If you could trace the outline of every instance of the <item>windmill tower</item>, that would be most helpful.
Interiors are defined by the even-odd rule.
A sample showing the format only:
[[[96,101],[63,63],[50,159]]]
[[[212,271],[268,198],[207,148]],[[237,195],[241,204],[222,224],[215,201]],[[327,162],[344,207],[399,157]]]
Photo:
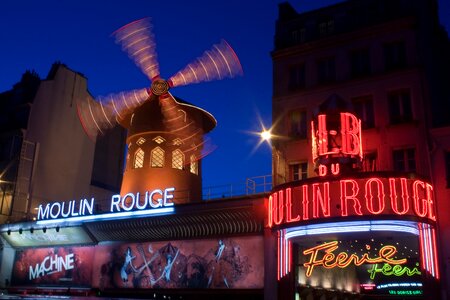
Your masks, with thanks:
[[[115,40],[151,81],[151,87],[111,95],[94,100],[86,99],[78,103],[78,113],[85,132],[93,139],[118,123],[127,129],[127,154],[126,165],[121,188],[121,195],[139,192],[142,196],[147,192],[173,187],[175,189],[173,203],[183,203],[202,200],[201,159],[209,149],[205,135],[215,127],[216,121],[211,114],[200,108],[174,97],[168,90],[174,87],[207,81],[217,80],[242,74],[242,69],[236,54],[224,39],[173,76],[166,80],[160,77],[158,60],[150,20],[146,18],[131,23],[121,28],[114,33]]]

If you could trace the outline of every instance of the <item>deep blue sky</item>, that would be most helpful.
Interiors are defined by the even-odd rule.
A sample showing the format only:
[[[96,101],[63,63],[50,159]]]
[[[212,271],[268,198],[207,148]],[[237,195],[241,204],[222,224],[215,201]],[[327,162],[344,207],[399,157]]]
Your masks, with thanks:
[[[204,186],[209,186],[241,182],[250,177],[271,174],[271,151],[266,143],[255,149],[260,137],[248,133],[261,131],[261,121],[267,128],[271,122],[272,70],[270,52],[273,48],[273,39],[279,0],[230,0],[222,1],[200,0],[185,1],[181,0],[163,1],[146,0],[110,1],[81,0],[71,1],[65,0],[41,1],[1,0],[0,8],[0,91],[9,90],[25,70],[34,70],[44,79],[54,61],[60,61],[72,69],[84,74],[88,79],[88,87],[93,97],[148,86],[148,80],[114,41],[110,34],[120,27],[134,20],[148,16],[152,18],[156,39],[161,75],[167,79],[224,37],[232,46],[240,59],[244,72],[242,78],[196,84],[171,90],[173,94],[207,110],[217,118],[218,126],[209,136],[218,148],[203,160],[203,174]],[[306,11],[342,1],[336,0],[291,0],[292,5],[299,11]],[[439,0],[441,18],[448,31],[450,27],[450,0]]]

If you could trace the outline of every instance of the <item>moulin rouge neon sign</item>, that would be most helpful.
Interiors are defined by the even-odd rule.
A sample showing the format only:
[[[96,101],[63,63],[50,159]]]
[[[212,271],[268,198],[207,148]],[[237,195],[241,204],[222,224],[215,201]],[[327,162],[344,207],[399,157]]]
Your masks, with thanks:
[[[120,195],[112,195],[110,203],[110,209],[109,213],[117,214],[123,212],[138,211],[142,211],[161,208],[162,207],[169,207],[174,205],[173,201],[175,188],[171,187],[163,190],[161,189],[157,189],[145,192],[145,194],[135,193],[128,193],[122,196]],[[95,205],[95,199],[91,197],[91,200],[83,199],[78,201],[74,200],[66,202],[55,202],[39,205],[37,218],[39,221],[64,218],[69,218],[89,216],[93,216],[97,213],[94,211]]]
[[[396,247],[391,245],[385,245],[379,250],[377,255],[370,257],[368,253],[364,253],[360,257],[355,254],[350,254],[343,252],[336,254],[333,252],[339,248],[338,241],[332,241],[302,251],[304,255],[310,255],[310,260],[302,265],[306,268],[306,276],[310,277],[315,267],[323,267],[329,269],[337,267],[341,268],[345,268],[351,264],[356,266],[360,266],[363,264],[372,264],[385,263],[391,265],[401,265],[406,263],[407,259],[404,258],[400,259],[395,259],[394,256],[396,255],[397,251]],[[318,254],[324,252],[323,256],[320,259]]]
[[[337,217],[384,215],[413,216],[428,219],[434,221],[436,220],[432,185],[422,180],[380,176],[363,178],[334,180],[300,184],[281,189],[272,193],[269,197],[268,204],[268,226],[270,227],[297,222],[319,219]]]

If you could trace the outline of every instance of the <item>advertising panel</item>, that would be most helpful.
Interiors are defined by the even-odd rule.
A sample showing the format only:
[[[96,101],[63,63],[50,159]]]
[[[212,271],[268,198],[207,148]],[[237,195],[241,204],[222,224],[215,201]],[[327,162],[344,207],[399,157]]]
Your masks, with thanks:
[[[93,243],[92,239],[82,227],[60,227],[57,232],[55,229],[47,229],[44,231],[40,229],[36,229],[32,232],[24,230],[23,232],[19,232],[15,231],[11,232],[2,232],[2,236],[8,243],[14,247],[44,247],[60,245],[61,246],[76,245]]]
[[[93,276],[93,286],[102,288],[230,288],[243,289],[252,288],[263,288],[264,269],[263,252],[263,237],[234,237],[234,238],[176,241],[107,244],[98,246],[96,252]]]
[[[69,286],[90,286],[91,282],[92,266],[95,248],[93,247],[57,247],[53,248],[44,248],[20,250],[16,252],[12,275],[12,285],[53,285],[55,284]]]

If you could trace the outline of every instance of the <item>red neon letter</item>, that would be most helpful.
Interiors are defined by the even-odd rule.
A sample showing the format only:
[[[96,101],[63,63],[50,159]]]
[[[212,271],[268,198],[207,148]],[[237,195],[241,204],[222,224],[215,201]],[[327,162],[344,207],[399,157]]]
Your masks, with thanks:
[[[308,185],[302,185],[302,194],[303,198],[302,202],[303,212],[303,220],[308,220],[309,218],[309,212],[308,208],[309,204],[308,187]]]
[[[433,186],[427,183],[426,186],[427,195],[428,209],[428,216],[430,220],[436,221],[436,218],[434,209],[433,190]]]
[[[322,177],[325,176],[326,176],[327,172],[327,168],[326,166],[321,164],[320,166],[319,164],[318,171],[318,175]]]
[[[352,155],[359,155],[361,141],[359,136],[360,132],[361,122],[353,114],[347,113],[341,113],[341,125],[342,147],[342,153]]]
[[[338,175],[340,172],[340,167],[339,163],[335,163],[331,164],[331,173],[334,175]]]
[[[401,187],[401,191],[402,205],[403,209],[401,212],[398,208],[397,197],[396,185],[395,182],[396,178],[389,178],[391,204],[392,211],[393,210],[396,214],[401,215],[405,214],[409,209],[409,203],[408,201],[409,195],[407,187],[407,179],[405,178],[400,178]]]
[[[270,195],[268,201],[268,226],[271,227],[273,226],[273,219],[272,217],[274,212],[273,211],[273,200],[272,195]]]
[[[318,116],[318,131],[317,135],[318,145],[318,156],[323,155],[327,153],[328,151],[328,134],[326,126],[326,115],[323,115],[323,114]]]
[[[314,163],[318,157],[317,140],[314,124],[314,121],[311,121],[311,129],[312,147],[312,157]]]
[[[300,216],[298,215],[294,218],[292,218],[292,190],[291,188],[287,188],[286,191],[286,222],[293,222],[298,221],[300,220]]]
[[[359,191],[358,183],[354,180],[349,180],[351,179],[347,180],[341,180],[340,182],[341,202],[342,216],[348,216],[348,200],[352,200],[354,201],[354,205],[353,205],[355,213],[358,215],[362,215],[360,202],[357,197],[356,197]],[[347,195],[347,184],[352,184],[351,188],[352,192],[350,195]]]
[[[419,198],[419,186],[423,189],[425,194],[427,194],[427,192],[425,189],[425,184],[423,181],[417,180],[413,182],[413,189],[414,209],[415,213],[420,217],[425,217],[427,214],[427,204],[428,200],[424,197],[420,199]]]
[[[313,193],[313,218],[319,218],[319,211],[321,211],[324,217],[329,217],[330,215],[330,205],[329,186],[329,182],[324,182],[323,185],[323,196],[319,186],[321,184],[317,183],[316,183],[312,185]]]
[[[383,184],[381,180],[377,178],[369,178],[371,179],[367,180],[365,185],[366,193],[365,191],[366,204],[368,211],[373,214],[379,214],[384,210],[385,206],[385,197],[384,188]],[[378,209],[379,210],[375,211],[374,206],[373,199],[374,197],[372,191],[372,182],[375,182],[377,187]]]
[[[283,192],[282,190],[277,193],[273,193],[273,212],[274,212],[273,216],[273,220],[274,224],[278,225],[282,223],[283,219],[284,206],[283,202]]]

